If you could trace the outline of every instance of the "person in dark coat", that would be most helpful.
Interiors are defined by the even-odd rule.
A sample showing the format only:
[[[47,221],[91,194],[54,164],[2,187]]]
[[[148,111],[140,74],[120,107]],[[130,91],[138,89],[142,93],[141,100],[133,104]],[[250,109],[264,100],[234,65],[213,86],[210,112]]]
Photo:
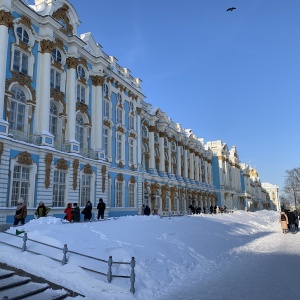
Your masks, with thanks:
[[[66,220],[71,222],[73,218],[72,211],[72,203],[68,203],[67,207],[64,211],[65,215],[66,214],[64,218]]]
[[[97,218],[99,221],[100,216],[102,218],[100,219],[104,219],[104,213],[106,206],[106,204],[104,203],[102,198],[100,198],[99,201],[98,206],[97,204],[98,214]]]
[[[213,214],[213,206],[211,204],[210,209],[210,214]]]
[[[288,210],[288,215],[287,213],[288,219],[289,229],[291,233],[295,234],[296,233],[295,228],[295,218],[296,220],[294,213],[293,213],[289,211]]]
[[[48,213],[51,209],[51,208],[45,206],[43,202],[44,201],[40,201],[35,213],[36,218],[45,217],[46,217]]]
[[[74,223],[75,222],[80,222],[80,209],[77,204],[78,203],[74,203],[73,205],[72,214]]]
[[[17,226],[20,221],[23,226],[25,223],[25,219],[27,215],[27,209],[23,199],[20,199],[17,204],[16,210],[14,218],[14,226]]]
[[[90,201],[87,201],[87,203],[83,211],[84,217],[84,221],[90,221],[92,217],[92,205]]]
[[[151,211],[150,210],[149,206],[147,204],[144,210],[144,214],[147,216],[149,216]]]

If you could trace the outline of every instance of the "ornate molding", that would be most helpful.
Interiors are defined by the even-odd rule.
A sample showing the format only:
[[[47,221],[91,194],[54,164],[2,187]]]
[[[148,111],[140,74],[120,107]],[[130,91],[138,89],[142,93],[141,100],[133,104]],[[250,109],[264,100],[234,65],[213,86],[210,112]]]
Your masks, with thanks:
[[[131,181],[129,182],[135,184],[136,182],[136,180],[134,176],[131,176],[129,181]]]
[[[84,114],[88,117],[89,121],[89,124],[86,125],[89,125],[91,126],[92,125],[91,118],[91,117],[88,111],[88,105],[78,101],[76,103],[76,111],[78,111],[78,110],[83,114]]]
[[[3,10],[1,10],[0,13],[0,25],[3,25],[9,28],[13,28],[13,17],[10,12],[7,12]]]
[[[41,52],[42,54],[46,53],[50,53],[50,55],[52,51],[55,47],[55,43],[54,42],[50,40],[45,40],[45,39],[40,41]]]
[[[102,86],[105,80],[104,78],[98,75],[94,76],[92,76],[90,77],[92,81],[92,85],[97,86]]]
[[[25,152],[20,153],[17,158],[17,162],[20,164],[28,165],[32,165],[33,163],[33,161],[31,157],[31,153],[30,155],[27,151],[23,151]]]
[[[168,138],[168,136],[167,132],[159,132],[159,137]]]
[[[1,158],[4,151],[4,143],[2,142],[0,142],[0,164],[1,162]]]
[[[73,190],[76,190],[77,186],[78,171],[79,165],[79,160],[77,159],[75,159],[72,164],[73,170]]]
[[[135,171],[136,169],[136,167],[132,164],[130,168],[130,170]]]
[[[85,174],[89,174],[89,175],[93,174],[93,170],[91,165],[90,164],[86,164],[83,169],[83,173]]]
[[[124,164],[120,161],[118,164],[119,169],[120,168],[124,168]]]
[[[102,193],[106,192],[105,191],[105,187],[106,175],[106,166],[102,166],[101,172],[102,174]]]
[[[62,19],[66,26],[66,28],[61,28],[61,31],[68,35],[72,35],[73,33],[73,27],[70,23],[69,16],[68,18],[67,12],[69,11],[69,7],[67,4],[63,4],[63,6],[55,11],[54,11],[52,15],[53,17],[54,18],[59,21]]]
[[[118,126],[116,130],[117,131],[122,132],[124,135],[125,131],[124,128],[120,126]]]
[[[51,165],[53,158],[53,154],[51,153],[47,153],[45,156],[45,160],[44,158],[45,164],[45,169],[46,167],[45,176],[45,180],[44,185],[45,183],[45,188],[48,189],[50,185],[50,177],[51,169]]]
[[[58,38],[55,39],[54,47],[56,47],[60,49],[64,52],[65,55],[66,53],[66,52],[64,48],[64,45],[62,40]]]
[[[103,125],[109,127],[111,129],[112,126],[110,121],[106,119],[103,121]]]
[[[129,134],[129,137],[136,139],[136,134],[132,132]]]
[[[122,175],[120,172],[117,176],[117,180],[120,181],[124,181],[123,173]]]
[[[56,164],[56,168],[60,170],[64,170],[64,171],[68,170],[68,168],[67,161],[63,158],[62,158],[58,160]]]
[[[159,133],[158,128],[155,126],[148,125],[150,126],[148,126],[149,132],[154,132]]]
[[[68,57],[66,60],[67,68],[69,69],[73,68],[76,69],[78,64],[78,59],[74,57]]]

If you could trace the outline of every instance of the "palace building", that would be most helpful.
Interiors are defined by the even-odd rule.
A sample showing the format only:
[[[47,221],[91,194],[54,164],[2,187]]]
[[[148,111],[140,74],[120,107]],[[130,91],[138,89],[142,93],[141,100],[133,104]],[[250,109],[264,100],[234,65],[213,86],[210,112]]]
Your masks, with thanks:
[[[12,223],[17,203],[21,197],[26,203],[28,210],[27,221],[31,219],[40,200],[53,209],[50,214],[59,217],[64,215],[63,211],[69,202],[78,204],[83,208],[89,199],[95,208],[101,196],[107,205],[106,216],[113,217],[140,214],[142,204],[148,204],[153,212],[165,216],[187,214],[190,205],[205,208],[216,205],[249,210],[274,209],[267,190],[262,187],[256,170],[240,163],[235,146],[230,151],[222,141],[206,142],[195,135],[192,130],[183,128],[179,123],[175,123],[162,111],[145,102],[140,79],[132,76],[130,70],[119,65],[116,58],[105,53],[90,32],[77,36],[77,29],[80,24],[78,14],[68,0],[35,0],[35,5],[27,5],[25,1],[15,0],[0,0],[0,193],[0,223]]]

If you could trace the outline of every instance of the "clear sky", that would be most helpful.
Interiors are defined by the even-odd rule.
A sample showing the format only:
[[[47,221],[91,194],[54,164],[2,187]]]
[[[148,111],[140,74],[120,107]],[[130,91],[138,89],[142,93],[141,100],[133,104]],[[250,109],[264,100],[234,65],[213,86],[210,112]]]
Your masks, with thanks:
[[[203,137],[205,141],[222,140],[230,148],[235,144],[241,161],[256,167],[262,182],[268,182],[283,187],[285,171],[299,166],[298,152],[300,147],[298,118],[300,105],[300,1],[296,0],[145,0],[116,0],[112,1],[96,0],[70,0],[78,13],[81,23],[77,33],[92,32],[94,38],[103,48],[104,52],[117,58],[120,65],[131,70],[131,75],[143,79],[142,88],[147,102],[159,107],[176,123],[181,123],[184,128],[191,129],[199,137]],[[237,9],[226,13],[226,9],[233,6]]]

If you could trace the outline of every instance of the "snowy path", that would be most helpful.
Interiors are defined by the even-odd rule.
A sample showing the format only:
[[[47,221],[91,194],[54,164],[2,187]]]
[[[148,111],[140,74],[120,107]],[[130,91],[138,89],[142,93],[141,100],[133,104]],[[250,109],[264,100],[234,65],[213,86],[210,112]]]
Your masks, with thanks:
[[[283,235],[278,227],[278,224],[274,223],[269,235],[259,238],[248,244],[234,250],[229,253],[225,253],[220,256],[221,263],[219,263],[211,274],[203,280],[203,275],[199,274],[193,274],[190,279],[190,283],[180,284],[174,293],[162,298],[162,300],[173,299],[196,300],[211,300],[215,299],[230,300],[236,300],[240,299],[247,300],[299,299],[300,295],[299,288],[300,244],[300,231],[297,235],[289,234]]]

